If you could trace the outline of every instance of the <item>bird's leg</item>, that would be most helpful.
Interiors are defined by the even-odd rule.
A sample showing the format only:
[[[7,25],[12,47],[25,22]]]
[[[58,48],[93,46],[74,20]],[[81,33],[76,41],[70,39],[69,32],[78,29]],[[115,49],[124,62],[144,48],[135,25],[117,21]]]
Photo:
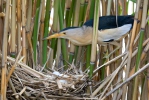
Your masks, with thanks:
[[[107,59],[108,58],[116,51],[121,47],[119,43],[115,41],[110,43],[108,43],[116,46],[116,49],[115,49],[107,55],[102,58],[105,58]]]

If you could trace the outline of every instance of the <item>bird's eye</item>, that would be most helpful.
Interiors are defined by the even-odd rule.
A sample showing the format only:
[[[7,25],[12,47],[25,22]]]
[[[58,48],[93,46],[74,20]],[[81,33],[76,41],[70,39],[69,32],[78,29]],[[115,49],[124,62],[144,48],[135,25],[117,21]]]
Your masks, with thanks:
[[[65,32],[62,34],[67,34]]]

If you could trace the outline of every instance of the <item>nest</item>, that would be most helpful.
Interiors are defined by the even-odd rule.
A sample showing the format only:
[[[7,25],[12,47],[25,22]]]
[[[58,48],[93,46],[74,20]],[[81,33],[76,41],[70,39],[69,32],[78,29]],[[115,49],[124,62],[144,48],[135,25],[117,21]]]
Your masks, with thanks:
[[[15,66],[15,70],[11,76],[11,77],[8,84],[7,93],[7,98],[10,100],[17,100],[15,99],[19,98],[19,100],[33,100],[50,99],[54,98],[61,99],[59,98],[70,99],[81,99],[90,98],[90,97],[89,93],[86,92],[87,86],[91,85],[91,82],[89,81],[88,74],[86,73],[80,73],[76,68],[71,66],[68,70],[62,73],[63,72],[55,71],[50,71],[45,69],[42,72],[38,70],[41,69],[41,67],[37,67],[40,68],[37,70],[35,70],[24,64],[20,62],[18,62],[16,68]],[[10,71],[11,67],[11,63],[15,61],[14,60],[13,58],[9,58],[9,64],[8,68]]]

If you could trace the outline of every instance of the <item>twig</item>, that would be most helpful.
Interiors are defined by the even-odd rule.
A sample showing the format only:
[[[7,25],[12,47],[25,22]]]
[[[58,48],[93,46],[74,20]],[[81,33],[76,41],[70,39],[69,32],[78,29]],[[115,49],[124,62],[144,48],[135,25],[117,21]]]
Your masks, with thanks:
[[[121,87],[127,83],[132,79],[142,72],[149,67],[149,63],[147,64],[143,67],[137,71],[137,72],[130,77],[128,78],[122,83],[109,92],[100,100],[103,100],[108,96],[114,92]]]

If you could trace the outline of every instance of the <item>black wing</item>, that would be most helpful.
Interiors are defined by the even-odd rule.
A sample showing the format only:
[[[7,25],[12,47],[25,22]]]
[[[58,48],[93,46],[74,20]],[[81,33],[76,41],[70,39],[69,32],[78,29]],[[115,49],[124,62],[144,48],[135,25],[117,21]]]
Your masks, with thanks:
[[[117,27],[116,20],[116,16],[105,16],[99,17],[99,23],[98,30],[103,30],[107,29],[116,28],[124,25],[125,24],[133,24],[134,18],[133,20],[133,16],[129,15],[125,16],[117,16],[118,21],[117,19],[118,25]],[[93,24],[94,20],[92,19],[90,20],[89,20],[82,25],[93,27]]]

